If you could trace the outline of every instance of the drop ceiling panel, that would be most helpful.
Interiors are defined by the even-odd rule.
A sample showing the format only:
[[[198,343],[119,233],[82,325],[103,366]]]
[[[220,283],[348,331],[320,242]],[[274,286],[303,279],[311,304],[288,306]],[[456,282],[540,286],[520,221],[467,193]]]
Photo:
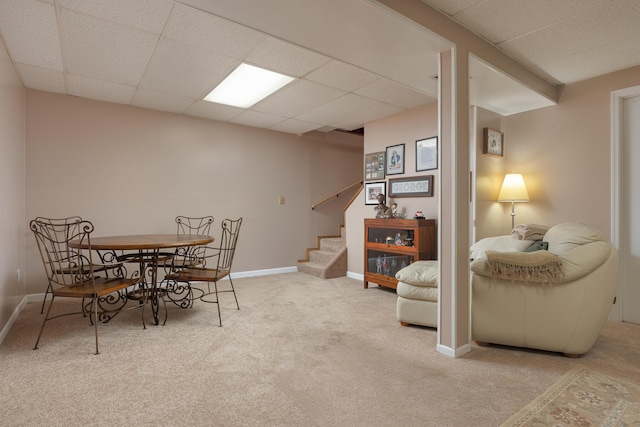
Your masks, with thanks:
[[[142,88],[139,88],[136,92],[132,100],[131,104],[140,107],[177,113],[182,113],[196,100],[191,98],[159,92]]]
[[[347,94],[327,103],[308,112],[295,117],[300,120],[339,127],[335,124],[344,121],[344,118],[352,115],[354,111],[363,112],[374,110],[382,107],[383,103],[354,94]]]
[[[379,77],[369,72],[340,61],[332,60],[316,70],[308,74],[305,78],[325,85],[341,89],[350,92],[363,87],[379,79]]]
[[[292,119],[288,119],[271,127],[270,129],[278,131],[300,135],[317,129],[319,125],[312,123],[308,123],[303,121]]]
[[[191,105],[185,112],[187,114],[199,117],[222,121],[228,121],[241,114],[244,110],[240,108],[228,106],[224,105],[200,100]]]
[[[531,66],[537,64],[548,62],[587,50],[587,45],[591,49],[615,43],[625,39],[635,32],[640,21],[640,4],[635,8],[624,7],[623,2],[610,2],[605,6],[590,9],[584,13],[567,20],[500,44],[499,46],[527,65]]]
[[[304,80],[299,80],[291,83],[264,100],[250,108],[253,110],[291,118],[320,106],[345,94],[343,91],[316,83]]]
[[[63,71],[62,58],[55,9],[53,5],[33,0],[14,0],[0,2],[0,33],[14,61],[18,63],[22,63],[52,69],[58,71]]]
[[[63,8],[61,12],[61,20],[60,27],[64,35],[62,39],[62,50],[65,56],[66,71],[78,75],[91,77],[95,79],[136,86],[143,75],[145,68],[158,40],[159,36],[106,21]]]
[[[27,87],[112,102],[126,103],[166,111],[174,111],[217,120],[234,120],[296,133],[317,129],[354,129],[369,121],[434,101],[437,96],[437,55],[452,45],[406,17],[398,15],[374,0],[241,0],[227,1],[191,0],[0,0],[0,34],[23,84]],[[488,39],[499,41],[502,49],[552,83],[568,83],[640,63],[640,2],[628,0],[424,0]],[[299,79],[253,107],[242,117],[238,117],[244,110],[200,101],[203,96],[241,60],[295,77]],[[507,114],[548,105],[547,101],[500,73],[494,73],[481,85],[472,87],[472,97],[480,106]],[[275,118],[284,120],[272,125]]]
[[[492,42],[499,43],[537,30],[545,27],[557,24],[581,12],[609,2],[604,0],[564,0],[560,2],[555,2],[551,8],[549,0],[492,0],[478,3],[452,16],[463,25],[472,27],[479,33]]]
[[[69,74],[67,77],[67,85],[68,91],[71,95],[84,97],[92,99],[123,104],[129,104],[135,92],[136,87],[115,83]]]
[[[195,98],[202,98],[235,67],[239,65],[239,61],[216,53],[169,39],[163,38],[158,45],[142,80],[141,87],[161,92]]]
[[[413,108],[433,101],[435,99],[407,88],[389,80],[379,79],[364,87],[355,91],[356,94],[362,95],[382,102],[386,102],[398,107],[407,108]]]
[[[384,104],[378,108],[366,111],[356,111],[349,115],[344,117],[341,121],[336,122],[335,127],[342,129],[353,130],[362,127],[359,123],[365,123],[399,113],[403,111],[403,109],[389,104]]]
[[[539,65],[543,68],[533,67],[539,74],[545,74],[561,80],[559,81],[578,81],[613,71],[612,64],[616,64],[621,69],[630,67],[640,65],[640,36],[629,39],[623,41],[567,56],[554,61],[546,62]]]
[[[107,1],[101,0],[59,0],[60,7],[71,9],[84,14],[144,31],[159,35],[162,31],[173,6],[173,0],[111,0]]]
[[[164,36],[186,44],[198,47],[203,50],[208,50],[232,58],[240,59],[247,55],[256,45],[267,36],[256,31],[210,14],[177,3],[164,31]]]
[[[245,61],[252,64],[293,77],[300,77],[316,69],[329,62],[330,58],[281,40],[271,37],[267,37],[250,53],[246,56]]]
[[[246,110],[239,115],[230,120],[232,123],[241,124],[249,126],[259,127],[264,128],[269,128],[274,125],[283,121],[287,119],[286,118],[260,112],[250,110]]]
[[[16,68],[21,78],[23,84],[28,87],[39,90],[57,93],[65,93],[65,83],[64,74],[60,71],[19,63],[16,64]]]

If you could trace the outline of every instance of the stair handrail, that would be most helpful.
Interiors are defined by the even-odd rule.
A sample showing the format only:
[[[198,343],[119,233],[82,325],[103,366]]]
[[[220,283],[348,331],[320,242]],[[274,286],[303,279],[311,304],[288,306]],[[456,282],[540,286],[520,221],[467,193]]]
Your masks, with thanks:
[[[339,197],[341,193],[342,193],[351,188],[357,185],[362,185],[364,180],[360,179],[349,185],[330,195],[313,204],[312,203],[311,209],[315,211],[315,208],[328,201],[335,197]]]

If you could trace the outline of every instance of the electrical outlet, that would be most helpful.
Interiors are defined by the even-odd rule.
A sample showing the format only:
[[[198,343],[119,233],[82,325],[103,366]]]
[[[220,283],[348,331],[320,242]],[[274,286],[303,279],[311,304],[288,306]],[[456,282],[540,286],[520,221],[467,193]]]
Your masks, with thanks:
[[[281,195],[280,197],[279,195],[279,204],[284,205],[285,203],[285,197]]]

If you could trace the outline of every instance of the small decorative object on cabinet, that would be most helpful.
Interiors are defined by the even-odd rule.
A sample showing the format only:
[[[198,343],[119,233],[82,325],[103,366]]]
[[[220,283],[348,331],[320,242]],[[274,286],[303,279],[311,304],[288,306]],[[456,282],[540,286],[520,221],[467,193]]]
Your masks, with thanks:
[[[437,244],[436,240],[437,232],[435,219],[378,219],[369,218],[365,220],[364,263],[364,288],[368,288],[368,283],[372,282],[379,285],[395,289],[397,285],[396,272],[415,261],[422,260],[437,260]]]

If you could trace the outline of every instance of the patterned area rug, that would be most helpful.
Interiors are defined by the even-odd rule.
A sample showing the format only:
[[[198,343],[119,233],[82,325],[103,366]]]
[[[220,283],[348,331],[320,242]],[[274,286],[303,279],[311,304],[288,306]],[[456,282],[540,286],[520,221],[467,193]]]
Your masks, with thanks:
[[[542,395],[517,413],[504,423],[502,427],[525,426],[576,426],[580,427],[601,426],[640,426],[640,386],[623,380],[598,373],[583,367],[576,367],[560,379]]]

